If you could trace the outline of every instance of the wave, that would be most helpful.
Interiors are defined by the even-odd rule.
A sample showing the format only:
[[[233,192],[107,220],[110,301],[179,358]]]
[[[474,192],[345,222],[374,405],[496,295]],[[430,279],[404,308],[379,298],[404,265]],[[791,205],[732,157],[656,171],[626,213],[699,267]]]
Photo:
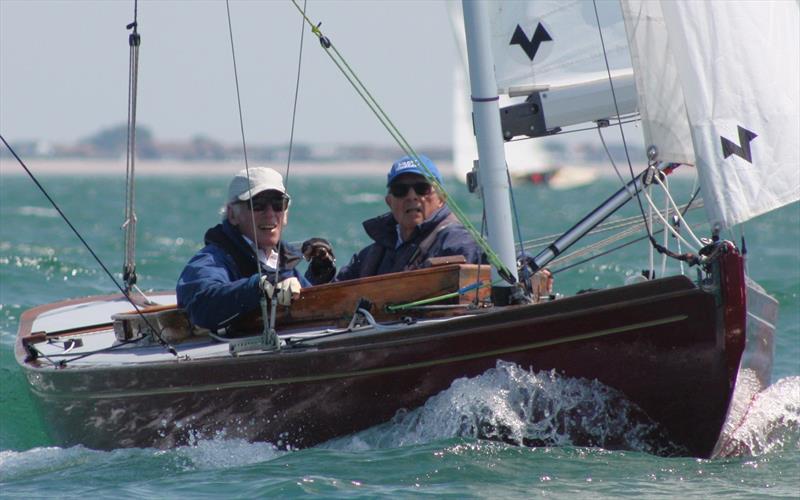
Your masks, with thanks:
[[[58,218],[59,214],[57,210],[53,208],[46,207],[26,206],[22,206],[16,209],[17,214],[24,216],[28,216],[50,218]]]
[[[620,392],[597,381],[564,377],[553,371],[529,372],[512,363],[499,361],[496,366],[478,377],[458,379],[446,390],[428,400],[423,407],[409,412],[399,412],[391,422],[352,436],[331,441],[326,446],[360,449],[396,447],[421,444],[442,439],[459,438],[490,439],[523,446],[586,446],[632,450],[663,455],[679,454],[683,451],[666,439],[663,429]]]
[[[800,451],[800,376],[791,376],[779,380],[762,391],[752,394],[737,413],[733,407],[724,427],[719,446],[719,453],[723,456],[740,456],[747,455],[756,456],[783,451]],[[746,373],[740,373],[737,382],[737,392],[741,385],[747,385]]]
[[[345,205],[366,204],[378,203],[383,201],[385,197],[385,194],[375,193],[371,193],[365,192],[349,195],[344,195],[342,200]]]

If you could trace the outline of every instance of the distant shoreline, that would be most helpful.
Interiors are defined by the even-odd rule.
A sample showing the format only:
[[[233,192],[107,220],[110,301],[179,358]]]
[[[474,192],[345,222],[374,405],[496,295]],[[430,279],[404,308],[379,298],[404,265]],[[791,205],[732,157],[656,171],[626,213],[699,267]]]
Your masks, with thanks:
[[[36,159],[24,162],[34,175],[83,175],[126,176],[125,161],[88,159]],[[243,162],[199,161],[170,161],[136,161],[135,166],[135,175],[152,176],[182,176],[191,175],[214,176],[231,176],[244,167]],[[384,176],[390,164],[386,162],[368,161],[370,162],[292,163],[289,175],[309,176],[314,175],[337,176]],[[0,163],[0,176],[27,175],[24,169],[12,158],[1,158]],[[286,170],[286,163],[252,162],[249,167],[266,166],[276,169],[283,174]],[[450,171],[451,167],[449,163],[442,163],[443,170]]]
[[[121,177],[127,175],[124,160],[75,159],[33,159],[25,162],[34,175],[58,176],[63,175],[83,175]],[[243,162],[209,161],[180,161],[172,160],[146,161],[142,160],[135,163],[136,176],[189,176],[189,175],[230,177],[244,167]],[[374,177],[385,176],[391,162],[371,160],[358,162],[298,162],[291,165],[290,175],[295,175],[303,177],[312,176],[341,177]],[[3,157],[0,161],[0,176],[9,176],[28,175],[15,159]],[[617,177],[612,167],[604,164],[589,164],[581,166],[570,167],[581,171],[590,172],[597,177]],[[251,162],[250,167],[265,166],[273,168],[282,173],[286,172],[286,163],[268,162]],[[455,176],[451,162],[438,162],[439,169],[446,178]],[[693,167],[684,167],[678,169],[673,175],[679,177],[694,174]],[[628,168],[623,168],[623,175],[627,177]],[[634,171],[640,171],[643,167],[635,166]]]

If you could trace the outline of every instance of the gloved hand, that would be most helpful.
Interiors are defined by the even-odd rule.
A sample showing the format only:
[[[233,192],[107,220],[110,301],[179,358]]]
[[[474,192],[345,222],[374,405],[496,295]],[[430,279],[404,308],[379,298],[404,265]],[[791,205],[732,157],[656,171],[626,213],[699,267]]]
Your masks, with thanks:
[[[547,268],[542,268],[531,276],[531,285],[534,303],[538,303],[553,293],[553,289],[554,279],[552,274]]]
[[[259,282],[259,287],[267,298],[272,298],[274,290],[274,286],[269,281],[266,275],[261,275]]]
[[[291,277],[279,282],[276,287],[268,281],[266,274],[260,278],[259,286],[268,298],[277,300],[278,305],[289,306],[293,301],[299,297],[301,289],[301,285],[299,281],[296,277]]]
[[[307,240],[302,244],[301,250],[306,260],[309,261],[309,267],[307,275],[311,282],[317,284],[330,282],[336,274],[335,260],[335,256],[330,243],[326,239],[314,237]]]
[[[291,277],[279,282],[275,288],[276,298],[279,305],[287,306],[291,305],[292,301],[300,297],[301,285],[297,277]]]

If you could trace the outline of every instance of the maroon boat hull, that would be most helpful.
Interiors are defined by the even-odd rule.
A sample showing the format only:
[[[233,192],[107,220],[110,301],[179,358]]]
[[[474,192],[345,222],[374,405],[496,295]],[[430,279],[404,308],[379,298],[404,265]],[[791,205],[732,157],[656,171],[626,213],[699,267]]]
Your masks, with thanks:
[[[695,456],[710,456],[724,421],[733,385],[725,344],[727,333],[718,295],[702,291],[682,276],[608,290],[592,292],[539,305],[522,306],[370,337],[332,342],[324,348],[295,349],[236,357],[97,369],[46,369],[22,363],[54,437],[61,444],[80,444],[99,449],[122,447],[169,447],[189,442],[194,437],[211,437],[224,430],[226,436],[296,447],[306,447],[387,421],[400,409],[419,407],[430,397],[449,387],[456,378],[477,376],[503,360],[536,370],[554,370],[566,376],[595,379],[620,391],[666,430],[668,439]]]

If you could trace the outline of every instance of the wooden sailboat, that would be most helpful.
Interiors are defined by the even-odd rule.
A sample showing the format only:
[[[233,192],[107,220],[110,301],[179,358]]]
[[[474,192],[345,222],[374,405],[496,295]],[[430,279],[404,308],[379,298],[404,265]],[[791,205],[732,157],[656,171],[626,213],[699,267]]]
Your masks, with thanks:
[[[663,440],[680,453],[703,457],[731,453],[722,432],[749,396],[743,386],[755,390],[769,383],[774,319],[778,305],[745,276],[744,256],[732,243],[715,238],[702,248],[695,279],[680,275],[536,303],[510,304],[512,282],[486,289],[475,284],[497,280],[501,272],[487,267],[445,262],[424,269],[308,288],[291,308],[279,311],[276,342],[257,321],[247,336],[226,340],[192,326],[174,305],[174,293],[150,293],[150,304],[132,305],[128,297],[117,295],[77,299],[30,309],[21,317],[16,355],[56,442],[63,445],[80,444],[101,449],[136,446],[170,447],[224,432],[225,436],[268,441],[284,447],[306,447],[383,422],[400,410],[417,407],[461,377],[477,376],[503,360],[536,370],[554,370],[566,376],[595,379],[623,393],[645,416],[663,426]],[[464,2],[484,201],[489,220],[510,221],[495,82],[492,76],[489,17],[490,3]],[[683,124],[697,157],[691,163],[716,170],[747,169],[742,159],[765,170],[744,172],[741,176],[769,175],[797,181],[785,167],[797,169],[797,144],[778,147],[780,161],[773,161],[775,149],[741,145],[733,156],[701,138],[718,131],[694,127],[702,107],[691,99],[704,93],[684,95],[689,121]],[[631,44],[637,44],[637,19],[662,19],[650,33],[669,33],[673,51],[692,52],[671,37],[691,38],[691,33],[670,31],[684,17],[703,20],[692,25],[720,34],[718,23],[731,23],[723,32],[734,33],[744,17],[750,22],[760,15],[711,16],[705,3],[663,4],[627,1],[623,3]],[[766,203],[743,196],[737,200],[747,207],[731,216],[724,206],[730,199],[714,195],[713,181],[705,195],[711,221],[722,229],[799,198],[800,190],[796,184]],[[646,175],[636,179],[530,262],[539,268],[644,186]],[[516,274],[517,264],[509,226],[490,229],[490,240],[507,272]],[[798,128],[796,95],[785,123],[773,116],[751,121],[759,136],[768,139],[775,126]],[[641,110],[650,143],[657,144],[665,162],[672,162],[671,151],[648,124],[662,108]],[[798,20],[796,3],[770,3],[789,25]],[[414,308],[413,304],[444,295],[449,297],[435,308]],[[640,108],[648,81],[637,73]],[[675,88],[687,94],[706,85],[676,84]],[[692,75],[704,75],[701,64],[691,59]],[[635,14],[657,7],[658,11],[638,18]]]

